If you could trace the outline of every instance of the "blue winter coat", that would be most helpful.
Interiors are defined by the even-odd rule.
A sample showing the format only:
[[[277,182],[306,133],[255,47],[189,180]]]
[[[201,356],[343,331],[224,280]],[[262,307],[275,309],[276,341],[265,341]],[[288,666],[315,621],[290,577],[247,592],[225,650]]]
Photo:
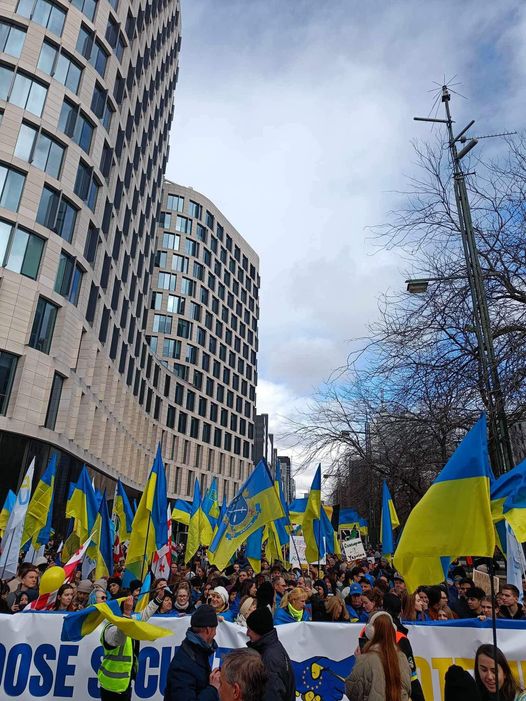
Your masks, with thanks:
[[[218,691],[208,683],[211,671],[210,656],[217,648],[215,641],[210,647],[196,634],[188,629],[185,639],[175,654],[169,666],[166,687],[164,694],[164,701],[219,701]]]
[[[278,608],[275,613],[274,618],[274,624],[277,625],[296,622],[296,620],[292,617],[287,608]],[[311,619],[309,614],[305,609],[302,616],[302,621],[310,621]]]

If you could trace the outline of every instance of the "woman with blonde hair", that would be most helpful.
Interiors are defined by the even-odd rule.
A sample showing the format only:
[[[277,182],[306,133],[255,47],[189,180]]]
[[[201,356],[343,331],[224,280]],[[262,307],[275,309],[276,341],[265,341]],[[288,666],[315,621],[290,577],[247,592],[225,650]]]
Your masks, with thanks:
[[[295,622],[306,621],[310,620],[310,616],[308,612],[305,608],[307,597],[306,592],[301,587],[296,587],[282,597],[280,606],[276,611],[274,618],[274,624],[277,625]]]
[[[344,601],[339,595],[334,595],[327,598],[324,603],[325,613],[324,621],[333,622],[350,622],[350,616]]]
[[[373,615],[366,627],[366,636],[368,641],[362,654],[357,648],[357,661],[351,673],[346,679],[345,692],[350,701],[408,701],[411,693],[411,674],[407,658],[398,648],[396,644],[396,630],[392,617],[386,612],[380,611]]]

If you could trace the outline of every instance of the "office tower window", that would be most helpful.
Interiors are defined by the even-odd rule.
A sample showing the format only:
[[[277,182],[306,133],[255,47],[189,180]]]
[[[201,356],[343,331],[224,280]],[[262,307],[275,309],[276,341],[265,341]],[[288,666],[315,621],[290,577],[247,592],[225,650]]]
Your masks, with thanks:
[[[170,228],[171,224],[171,214],[167,212],[161,212],[159,216],[159,220],[158,221],[160,226],[164,228]]]
[[[25,29],[13,25],[4,20],[0,20],[0,51],[17,58],[20,57],[24,42],[26,33]]]
[[[163,342],[163,357],[175,359],[180,359],[181,349],[181,342],[176,339],[169,339],[165,338]]]
[[[176,219],[176,231],[187,234],[191,234],[192,228],[192,221],[185,217],[178,215]]]
[[[158,279],[158,288],[162,289],[174,291],[176,288],[176,280],[177,278],[175,274],[166,273],[162,272],[159,272]]]
[[[25,182],[25,175],[16,170],[0,164],[0,206],[14,211],[18,211],[20,200]]]
[[[198,203],[191,200],[190,200],[188,204],[188,212],[190,216],[199,219],[201,219],[202,213],[202,206]]]
[[[63,296],[70,302],[76,306],[78,302],[82,280],[84,272],[82,268],[74,258],[64,251],[61,254],[55,284],[55,291]]]
[[[176,254],[174,254],[172,258],[172,270],[179,272],[188,273],[188,269],[189,259],[183,256]]]
[[[82,161],[80,161],[77,171],[76,179],[74,187],[74,191],[77,196],[84,201],[87,206],[93,211],[95,210],[100,184],[94,174],[93,168]]]
[[[34,279],[38,278],[37,277],[44,247],[45,241],[41,238],[33,233],[17,227],[5,221],[0,220],[0,265],[8,269]]]
[[[4,351],[0,351],[0,415],[5,415],[8,407],[10,397],[15,374],[18,360],[17,356],[11,353]]]
[[[79,32],[76,48],[92,65],[102,78],[104,78],[108,59],[108,53],[101,43],[90,29],[82,25]]]
[[[75,61],[67,55],[65,51],[47,40],[44,40],[40,53],[38,64],[38,68],[52,77],[73,92],[78,93],[82,72],[82,67]]]
[[[65,378],[55,371],[54,375],[45,422],[45,427],[54,430],[55,428],[64,380]]]
[[[172,329],[172,317],[164,315],[159,314],[155,314],[154,316],[153,331],[161,333],[170,334]]]
[[[168,195],[167,200],[167,208],[177,212],[183,212],[184,208],[184,198],[180,196],[174,195]]]
[[[15,151],[16,156],[30,163],[36,167],[46,172],[53,177],[58,179],[60,174],[65,151],[65,147],[53,138],[35,127],[28,124],[23,123],[20,129]]]
[[[77,214],[77,209],[59,192],[47,186],[44,186],[37,214],[37,222],[50,229],[67,241],[71,243],[73,236]]]
[[[181,296],[173,295],[169,295],[167,303],[167,311],[171,313],[180,314],[184,314],[185,306],[185,298]]]
[[[167,249],[174,250],[178,250],[180,245],[180,236],[168,232],[164,232],[162,239],[162,247]]]
[[[79,107],[66,98],[64,100],[59,119],[58,128],[82,148],[85,152],[89,154],[92,142],[94,127],[90,120],[88,119]]]
[[[24,17],[28,18],[46,28],[58,36],[62,35],[66,13],[57,5],[49,0],[20,0],[17,9],[17,13]]]
[[[39,297],[36,309],[31,333],[29,342],[29,346],[49,355],[54,330],[58,307],[54,304],[42,297]]]
[[[71,0],[71,4],[77,8],[89,19],[92,21],[94,20],[97,4],[96,0]]]

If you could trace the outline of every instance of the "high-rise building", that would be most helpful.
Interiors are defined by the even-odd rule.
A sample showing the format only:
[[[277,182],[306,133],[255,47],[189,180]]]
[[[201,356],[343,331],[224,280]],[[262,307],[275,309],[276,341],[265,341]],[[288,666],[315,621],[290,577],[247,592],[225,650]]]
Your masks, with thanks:
[[[163,200],[163,176],[167,162],[180,44],[180,1],[80,0],[5,0],[0,11],[0,113],[2,138],[0,145],[0,449],[1,499],[9,487],[16,489],[25,468],[34,455],[41,471],[53,451],[60,457],[55,508],[61,511],[70,481],[75,479],[83,462],[93,469],[96,486],[111,489],[117,475],[133,490],[141,491],[159,441],[166,461],[169,495],[189,495],[186,485],[200,445],[202,454],[196,472],[212,470],[230,482],[243,479],[251,456],[256,377],[258,293],[257,257],[209,201],[169,184]],[[156,301],[176,305],[175,296],[186,296],[185,312],[174,315],[175,330],[184,334],[192,323],[192,336],[159,334],[162,350],[180,339],[183,356],[177,362],[152,349],[153,325],[160,329],[155,308],[149,317],[153,281]],[[179,236],[191,270],[186,274],[174,269],[178,287],[172,290],[168,271],[154,272],[157,236]],[[179,190],[203,209],[203,221],[195,211],[170,212],[168,198]],[[194,225],[194,238],[179,231],[179,215]],[[216,340],[217,355],[199,346],[206,331],[206,343]],[[210,427],[210,446],[218,455],[205,453],[206,422]],[[174,226],[156,227],[163,203],[162,225],[172,213]],[[157,254],[160,264],[169,251],[161,246]],[[169,254],[171,267],[177,253],[172,245]],[[197,305],[201,305],[202,323],[196,318]],[[201,367],[207,353],[211,368]]]
[[[211,201],[196,191],[166,180],[158,226],[155,271],[152,281],[148,329],[150,349],[171,372],[171,386],[165,394],[167,407],[166,424],[172,431],[165,455],[174,467],[171,491],[183,497],[191,497],[196,476],[203,487],[208,486],[215,475],[218,479],[220,497],[232,497],[237,486],[246,479],[252,464],[257,374],[259,299],[259,259],[253,250]]]
[[[295,481],[292,475],[291,459],[287,456],[278,456],[277,459],[280,463],[283,489],[285,500],[289,503],[293,501],[296,497],[296,492]]]

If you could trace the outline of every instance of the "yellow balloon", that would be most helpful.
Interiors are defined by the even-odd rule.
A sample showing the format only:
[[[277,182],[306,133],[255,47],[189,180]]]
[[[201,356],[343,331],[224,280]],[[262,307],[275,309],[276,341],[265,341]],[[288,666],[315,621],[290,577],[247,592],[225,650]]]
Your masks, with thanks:
[[[51,593],[59,589],[64,582],[66,577],[64,569],[58,566],[54,566],[45,570],[40,580],[39,594],[44,594]]]

